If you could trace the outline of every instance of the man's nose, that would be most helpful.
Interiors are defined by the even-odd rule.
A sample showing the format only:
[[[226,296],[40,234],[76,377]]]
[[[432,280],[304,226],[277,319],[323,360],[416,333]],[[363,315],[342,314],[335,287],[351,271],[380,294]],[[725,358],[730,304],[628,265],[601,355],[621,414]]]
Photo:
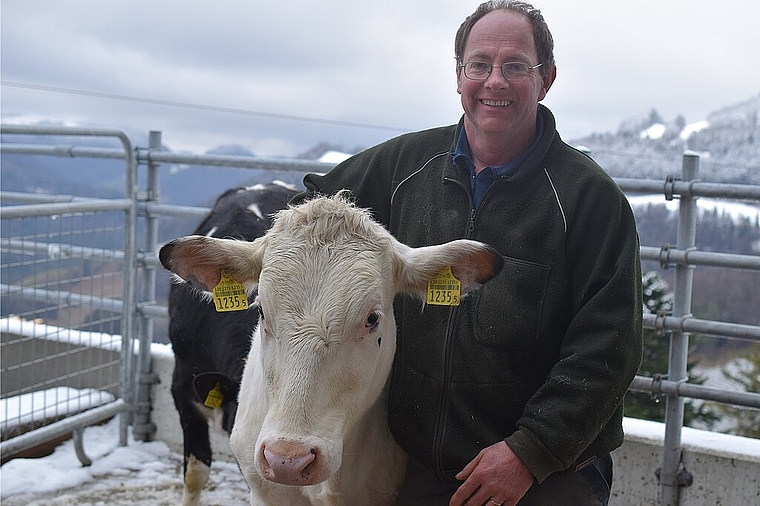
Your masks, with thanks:
[[[487,88],[492,89],[503,89],[509,87],[509,82],[505,79],[500,66],[494,66],[490,74],[486,80],[484,84]]]

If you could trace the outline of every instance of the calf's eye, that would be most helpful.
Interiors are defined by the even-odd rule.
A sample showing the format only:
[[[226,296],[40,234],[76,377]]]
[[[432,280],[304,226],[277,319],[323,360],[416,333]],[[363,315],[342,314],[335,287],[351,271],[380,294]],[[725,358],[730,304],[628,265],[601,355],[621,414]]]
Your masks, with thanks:
[[[364,326],[371,329],[377,326],[379,322],[380,316],[379,312],[375,311],[375,312],[370,313],[367,318]]]

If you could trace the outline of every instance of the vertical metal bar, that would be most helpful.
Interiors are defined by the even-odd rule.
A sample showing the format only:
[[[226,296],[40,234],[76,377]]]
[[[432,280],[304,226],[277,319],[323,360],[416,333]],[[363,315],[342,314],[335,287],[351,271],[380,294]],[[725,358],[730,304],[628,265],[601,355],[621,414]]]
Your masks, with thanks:
[[[80,426],[76,427],[72,430],[72,434],[74,445],[76,455],[82,466],[87,467],[91,466],[92,461],[86,454],[84,449],[83,436],[84,427]]]
[[[661,506],[678,506],[681,460],[681,440],[684,411],[684,398],[679,396],[666,396],[665,431],[662,464],[660,475],[661,499]],[[680,198],[677,242],[679,250],[686,251],[694,248],[696,240],[697,204],[695,196],[682,194]],[[681,331],[672,331],[670,339],[670,348],[668,374],[668,379],[676,382],[687,381],[689,334]],[[678,317],[690,315],[691,310],[693,279],[693,270],[692,266],[676,265],[675,286],[673,306],[673,316]],[[699,177],[699,155],[688,151],[683,154],[682,177],[685,182],[693,181]]]
[[[135,314],[135,300],[134,296],[135,286],[136,247],[137,171],[136,158],[131,141],[125,134],[119,132],[118,137],[123,145],[126,162],[125,187],[125,197],[131,200],[131,204],[125,213],[124,255],[123,266],[123,287],[122,338],[120,372],[120,395],[126,402],[130,409],[120,415],[119,446],[126,446],[128,441],[128,428],[134,405],[133,356],[134,352],[133,341],[133,318]]]
[[[135,439],[142,441],[149,441],[157,429],[151,421],[150,413],[151,409],[150,396],[150,390],[155,381],[152,373],[151,348],[154,327],[152,318],[140,315],[140,343],[137,370],[137,393],[134,429]],[[149,160],[147,170],[147,188],[145,199],[147,203],[160,202],[160,164]],[[141,303],[146,302],[155,303],[156,289],[156,271],[152,265],[144,265],[142,269],[142,289],[140,299]],[[158,238],[158,220],[155,216],[147,215],[145,219],[145,251],[150,252],[157,250]],[[149,150],[161,150],[162,140],[161,132],[151,131],[149,135]]]

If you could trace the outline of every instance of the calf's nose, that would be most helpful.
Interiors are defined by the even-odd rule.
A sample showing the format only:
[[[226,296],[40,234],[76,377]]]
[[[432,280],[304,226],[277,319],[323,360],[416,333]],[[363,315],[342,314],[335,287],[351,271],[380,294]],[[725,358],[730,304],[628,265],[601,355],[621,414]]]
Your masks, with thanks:
[[[318,474],[314,464],[317,457],[317,450],[292,441],[276,441],[263,447],[262,471],[265,479],[281,484],[302,486],[314,484]]]

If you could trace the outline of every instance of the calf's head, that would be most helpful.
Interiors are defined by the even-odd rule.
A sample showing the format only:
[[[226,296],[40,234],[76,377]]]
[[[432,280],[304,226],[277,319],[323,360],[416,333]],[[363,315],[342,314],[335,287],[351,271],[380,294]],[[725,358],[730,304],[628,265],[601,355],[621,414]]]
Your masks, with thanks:
[[[499,273],[503,258],[487,245],[462,239],[435,246],[411,248],[395,240],[388,231],[371,219],[370,214],[339,195],[331,198],[320,197],[278,213],[268,234],[250,243],[196,236],[178,239],[161,248],[160,257],[162,264],[184,280],[207,292],[219,283],[223,271],[252,290],[256,287],[262,316],[243,377],[232,445],[245,475],[254,469],[266,480],[292,485],[311,485],[327,479],[341,466],[344,440],[354,426],[370,413],[381,396],[391,367],[396,345],[396,327],[393,312],[393,299],[400,291],[425,298],[429,281],[447,267],[461,283],[463,295]]]

